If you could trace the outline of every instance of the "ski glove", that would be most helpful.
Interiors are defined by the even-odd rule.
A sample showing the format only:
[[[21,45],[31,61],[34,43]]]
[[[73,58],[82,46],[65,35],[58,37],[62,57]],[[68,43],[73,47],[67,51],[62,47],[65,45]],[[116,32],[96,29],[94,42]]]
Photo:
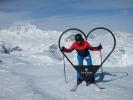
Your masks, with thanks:
[[[96,48],[99,50],[103,49],[101,44]]]
[[[62,52],[63,50],[63,53],[65,49],[64,45],[61,49]]]

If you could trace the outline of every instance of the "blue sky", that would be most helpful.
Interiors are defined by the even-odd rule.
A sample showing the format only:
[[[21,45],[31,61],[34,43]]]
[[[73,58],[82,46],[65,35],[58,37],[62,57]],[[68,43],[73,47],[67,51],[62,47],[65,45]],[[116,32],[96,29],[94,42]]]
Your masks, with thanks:
[[[90,30],[90,29],[95,27],[102,26],[106,27],[114,31],[118,31],[131,32],[133,33],[132,27],[133,25],[133,0],[0,0],[0,29],[3,28],[7,27],[15,23],[28,22],[35,24],[39,27],[46,30],[57,30],[62,31],[65,29],[73,27],[79,28],[86,31]]]

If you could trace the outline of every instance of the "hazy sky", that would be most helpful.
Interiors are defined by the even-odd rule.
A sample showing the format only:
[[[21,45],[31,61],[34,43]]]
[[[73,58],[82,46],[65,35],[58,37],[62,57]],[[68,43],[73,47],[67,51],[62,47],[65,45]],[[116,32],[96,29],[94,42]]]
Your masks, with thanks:
[[[94,27],[103,26],[108,28],[114,31],[120,31],[131,32],[133,33],[132,26],[133,28],[133,0],[0,0],[0,29],[3,28],[7,27],[15,23],[28,22],[35,24],[39,27],[46,30],[57,30],[62,31],[65,29],[73,27],[80,28],[83,30],[87,31]]]

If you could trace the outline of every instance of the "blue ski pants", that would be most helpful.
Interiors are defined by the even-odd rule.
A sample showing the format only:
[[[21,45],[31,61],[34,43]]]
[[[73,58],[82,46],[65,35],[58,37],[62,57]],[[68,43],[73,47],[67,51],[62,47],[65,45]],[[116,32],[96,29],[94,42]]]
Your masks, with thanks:
[[[86,60],[87,64],[88,65],[92,65],[92,62],[91,55],[86,56],[88,57],[83,57],[79,55],[77,56],[78,64],[79,65],[83,66],[83,61]],[[77,79],[80,78],[80,73],[77,72]]]

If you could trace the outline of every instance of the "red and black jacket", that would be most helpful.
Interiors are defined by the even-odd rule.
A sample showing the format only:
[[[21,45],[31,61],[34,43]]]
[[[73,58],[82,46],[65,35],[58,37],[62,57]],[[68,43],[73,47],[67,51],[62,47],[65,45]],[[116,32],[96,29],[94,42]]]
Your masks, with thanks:
[[[90,55],[90,54],[89,50],[96,51],[100,50],[96,47],[92,47],[87,41],[82,41],[82,45],[80,45],[75,41],[68,50],[66,47],[64,50],[64,52],[69,53],[73,51],[74,50],[76,50],[78,54],[79,55],[85,57],[89,55]]]

